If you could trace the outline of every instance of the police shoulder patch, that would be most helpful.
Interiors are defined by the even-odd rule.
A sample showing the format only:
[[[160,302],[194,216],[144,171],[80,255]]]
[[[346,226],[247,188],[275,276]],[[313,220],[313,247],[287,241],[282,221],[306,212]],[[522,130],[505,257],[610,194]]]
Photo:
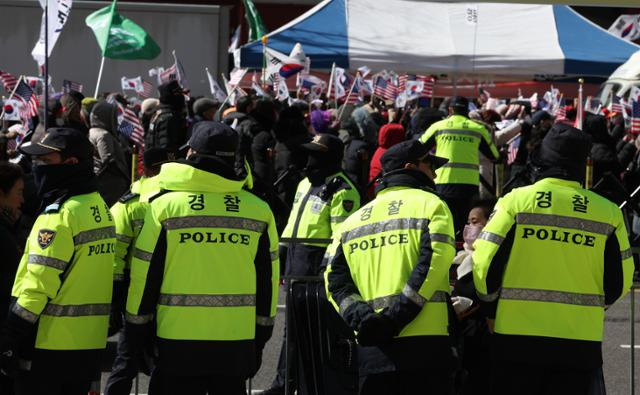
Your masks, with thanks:
[[[123,195],[118,201],[122,203],[125,203],[139,196],[139,194],[129,191]]]
[[[343,200],[342,203],[343,208],[348,212],[352,211],[354,207],[355,203],[353,200]]]
[[[56,233],[55,231],[48,229],[40,229],[38,232],[37,240],[40,247],[40,248],[44,249],[48,247],[53,241],[55,237]]]
[[[60,204],[58,203],[53,203],[45,207],[44,212],[45,213],[47,214],[54,213],[58,212],[60,208]]]

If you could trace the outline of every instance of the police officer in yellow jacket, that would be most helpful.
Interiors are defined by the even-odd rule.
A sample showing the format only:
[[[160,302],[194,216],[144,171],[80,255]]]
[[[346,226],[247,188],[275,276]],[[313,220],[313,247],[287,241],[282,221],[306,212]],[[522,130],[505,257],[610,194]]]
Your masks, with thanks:
[[[579,185],[584,179],[586,161],[591,145],[590,136],[570,126],[557,124],[551,129],[537,150],[532,153],[532,162],[538,169],[538,181],[532,185],[514,190],[499,201],[490,220],[474,244],[473,271],[475,287],[494,332],[494,355],[495,361],[492,394],[587,394],[602,365],[601,343],[603,338],[604,310],[625,294],[631,287],[633,263],[623,215],[615,204]]]
[[[312,141],[300,147],[308,154],[307,164],[304,170],[306,177],[298,185],[287,224],[282,234],[280,256],[286,256],[285,274],[289,276],[317,276],[321,274],[321,268],[327,264],[323,258],[335,231],[346,218],[360,207],[360,194],[352,182],[344,173],[341,168],[344,146],[338,137],[328,134],[317,134]],[[283,342],[276,375],[271,387],[262,394],[266,395],[284,394],[285,364],[285,343]]]
[[[150,199],[142,230],[136,241],[131,266],[131,281],[127,299],[125,333],[138,347],[154,325],[158,354],[155,375],[162,394],[186,393],[195,395],[208,393],[245,394],[244,381],[256,373],[260,365],[262,350],[272,331],[275,316],[279,278],[278,241],[273,215],[266,203],[243,188],[246,180],[236,175],[233,164],[239,136],[233,129],[219,122],[204,121],[197,124],[189,141],[187,160],[163,165],[158,176],[161,193]]]
[[[333,299],[346,323],[356,332],[359,345],[360,381],[360,394],[450,394],[451,347],[448,338],[448,317],[449,269],[455,253],[451,215],[447,206],[435,193],[433,179],[435,170],[446,163],[446,159],[430,155],[424,145],[412,140],[392,146],[381,158],[384,175],[378,187],[375,200],[364,206],[345,221],[335,237],[336,250],[327,272],[329,296]]]
[[[449,117],[441,121],[432,124],[419,140],[429,148],[436,147],[436,155],[446,158],[450,161],[437,171],[436,189],[439,194],[447,203],[454,217],[454,227],[456,232],[461,232],[465,224],[473,197],[478,194],[479,179],[479,149],[489,160],[499,160],[499,154],[488,131],[483,125],[468,118],[469,108],[469,101],[463,97],[453,97],[449,107]]]
[[[124,315],[127,292],[129,281],[130,265],[133,254],[135,241],[142,227],[149,198],[159,193],[158,176],[161,165],[168,161],[168,152],[162,148],[151,148],[143,152],[144,176],[132,184],[130,191],[123,195],[111,209],[115,224],[116,236],[116,244],[113,283],[113,295],[110,326],[110,334],[114,334],[121,329]],[[130,393],[133,381],[138,372],[138,361],[140,356],[132,355],[126,336],[121,332],[118,338],[117,354],[109,377],[105,387],[105,395],[126,395]]]
[[[287,253],[286,274],[294,276],[312,276],[320,274],[320,269],[326,248],[331,242],[332,235],[336,229],[346,218],[360,207],[360,196],[358,190],[341,169],[344,145],[338,137],[328,134],[319,134],[310,142],[301,146],[308,153],[308,161],[305,170],[306,178],[302,180],[298,186],[287,225],[282,234],[282,243],[288,247]]]
[[[16,369],[16,394],[87,394],[93,379],[99,378],[100,358],[106,343],[112,287],[112,278],[115,242],[115,228],[110,211],[98,193],[92,166],[93,147],[85,135],[74,129],[50,128],[41,136],[34,136],[34,141],[23,144],[20,150],[32,158],[34,177],[42,203],[40,213],[33,227],[17,272],[12,292],[12,308],[0,335],[0,364],[4,372]]]

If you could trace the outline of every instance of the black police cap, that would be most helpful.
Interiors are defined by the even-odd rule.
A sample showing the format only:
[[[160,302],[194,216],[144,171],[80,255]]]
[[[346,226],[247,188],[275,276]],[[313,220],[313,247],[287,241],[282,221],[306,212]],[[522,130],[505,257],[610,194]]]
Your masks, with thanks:
[[[448,159],[429,154],[429,149],[423,144],[416,140],[409,140],[397,144],[389,148],[382,156],[380,160],[384,173],[404,168],[407,163],[414,163],[420,161],[428,162],[433,170],[439,168],[448,162]]]
[[[302,145],[301,147],[310,153],[325,154],[329,156],[338,156],[342,154],[344,149],[344,144],[341,139],[336,136],[329,134],[324,133],[322,134],[317,134],[311,142]]]
[[[456,96],[451,99],[450,104],[451,107],[463,109],[468,109],[469,104],[469,100],[465,97],[460,96]]]
[[[48,128],[46,132],[34,137],[32,140],[23,144],[19,147],[19,151],[30,156],[41,156],[56,152],[65,157],[74,157],[81,161],[93,158],[93,146],[89,140],[83,133],[78,130],[70,128]]]
[[[199,154],[206,155],[216,156],[227,159],[234,159],[239,142],[238,133],[226,124],[214,121],[203,121],[195,124],[191,137],[186,145],[191,148]]]
[[[549,167],[556,166],[577,174],[584,174],[587,158],[591,150],[592,144],[592,139],[590,135],[569,125],[557,123],[551,129],[544,138],[538,149],[533,153],[532,158],[533,164]]]
[[[145,149],[143,153],[143,163],[146,168],[148,168],[160,165],[165,162],[169,161],[169,154],[167,149],[158,147],[153,147],[155,148]]]

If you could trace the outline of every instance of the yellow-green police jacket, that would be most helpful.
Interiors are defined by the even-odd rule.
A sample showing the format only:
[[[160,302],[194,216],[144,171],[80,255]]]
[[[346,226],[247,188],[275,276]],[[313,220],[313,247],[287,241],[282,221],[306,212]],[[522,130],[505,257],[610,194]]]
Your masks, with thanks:
[[[299,184],[295,195],[294,202],[287,224],[282,234],[283,245],[288,245],[286,275],[305,276],[318,275],[325,251],[330,244],[335,231],[340,225],[345,220],[360,207],[360,196],[358,190],[344,174],[341,172],[327,178],[327,182],[320,186],[312,186],[308,178],[303,179]]]
[[[633,262],[622,213],[615,204],[592,192],[584,189],[576,182],[553,178],[546,178],[528,187],[516,189],[499,201],[491,219],[474,244],[473,272],[476,289],[481,299],[485,301],[489,317],[495,316],[496,343],[502,348],[501,358],[513,358],[517,355],[525,359],[542,360],[549,364],[565,358],[576,359],[576,363],[601,364],[600,343],[603,337],[604,309],[626,293],[632,284]]]
[[[436,171],[437,176],[435,180],[436,184],[462,184],[479,185],[479,161],[478,150],[480,149],[487,158],[495,160],[499,158],[499,153],[486,128],[481,124],[460,115],[452,115],[446,119],[432,124],[418,140],[430,147],[436,146],[436,155],[450,160]]]
[[[351,328],[358,332],[362,320],[374,312],[390,315],[400,331],[393,346],[403,350],[393,354],[401,360],[414,359],[410,354],[420,354],[422,359],[437,358],[448,353],[448,317],[446,299],[449,292],[449,271],[455,252],[451,214],[447,206],[428,186],[431,182],[418,171],[408,171],[404,174],[386,177],[382,181],[388,186],[379,192],[374,200],[360,209],[344,222],[335,238],[339,244],[327,270],[329,296],[335,301],[340,313]],[[437,356],[421,354],[424,350],[410,350],[415,346],[425,344],[425,339]],[[403,361],[394,361],[396,365]]]
[[[37,323],[36,349],[63,351],[104,349],[106,343],[110,304],[111,300],[115,238],[114,225],[110,211],[98,192],[73,196],[60,205],[52,204],[37,218],[30,235],[17,272],[12,294],[15,300],[11,311],[31,323]]]
[[[143,178],[133,183],[130,191],[121,197],[111,208],[111,212],[114,218],[116,234],[116,254],[114,266],[114,281],[125,281],[125,272],[129,271],[130,262],[131,258],[132,244],[138,235],[142,227],[146,211],[147,202],[150,197],[159,192],[158,181],[158,177]]]
[[[273,214],[266,203],[242,188],[246,180],[232,180],[195,167],[188,162],[163,164],[159,178],[159,186],[164,192],[150,200],[142,230],[136,241],[131,268],[131,278],[126,309],[126,325],[143,325],[155,318],[160,366],[191,374],[209,374],[213,371],[223,375],[248,376],[254,372],[256,351],[262,348],[271,334],[275,316],[279,278],[278,241]]]

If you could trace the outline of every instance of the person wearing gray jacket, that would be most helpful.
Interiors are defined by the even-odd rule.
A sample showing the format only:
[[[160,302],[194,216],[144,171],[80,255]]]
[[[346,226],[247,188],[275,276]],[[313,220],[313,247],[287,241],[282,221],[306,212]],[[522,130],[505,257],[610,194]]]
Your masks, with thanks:
[[[99,192],[109,207],[112,205],[128,190],[130,183],[130,179],[126,157],[114,134],[117,133],[117,107],[105,101],[101,101],[93,107],[90,117],[90,122],[89,139],[94,147],[94,171],[97,175]]]

